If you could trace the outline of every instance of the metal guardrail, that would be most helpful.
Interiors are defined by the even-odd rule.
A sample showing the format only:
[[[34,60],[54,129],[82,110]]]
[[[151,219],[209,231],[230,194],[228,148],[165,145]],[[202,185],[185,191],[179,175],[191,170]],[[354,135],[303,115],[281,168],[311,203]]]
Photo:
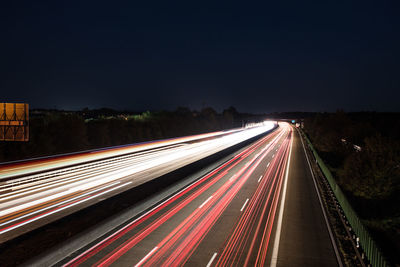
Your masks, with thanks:
[[[332,174],[326,165],[319,156],[312,144],[306,135],[304,136],[315,158],[318,165],[322,171],[329,183],[331,188],[335,195],[339,203],[353,230],[356,234],[359,239],[360,244],[362,248],[365,252],[367,258],[373,266],[380,267],[386,267],[390,265],[385,258],[376,244],[350,204],[339,186],[336,182],[332,175]]]

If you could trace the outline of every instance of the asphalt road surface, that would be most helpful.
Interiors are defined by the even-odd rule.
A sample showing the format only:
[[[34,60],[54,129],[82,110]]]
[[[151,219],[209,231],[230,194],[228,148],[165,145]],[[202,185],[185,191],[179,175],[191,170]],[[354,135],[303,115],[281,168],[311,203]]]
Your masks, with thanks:
[[[170,196],[163,202],[150,208],[138,217],[133,218],[90,244],[67,256],[56,265],[75,266],[110,266],[239,266],[338,266],[333,246],[299,135],[290,125],[283,123],[278,129],[254,143],[214,170]]]
[[[0,166],[0,243],[32,230],[122,192],[202,159],[271,130],[274,126],[271,121],[248,129],[243,128],[230,131],[219,132],[166,140],[131,146],[125,146],[109,150],[92,151],[76,155],[69,155],[54,159],[45,159],[12,165]]]

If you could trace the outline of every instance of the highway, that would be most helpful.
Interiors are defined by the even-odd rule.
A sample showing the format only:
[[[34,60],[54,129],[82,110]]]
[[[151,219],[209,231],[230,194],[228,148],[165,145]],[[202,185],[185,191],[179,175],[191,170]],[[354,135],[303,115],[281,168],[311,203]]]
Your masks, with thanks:
[[[91,205],[199,160],[271,130],[274,126],[274,122],[265,122],[256,127],[239,129],[146,143],[137,145],[120,147],[112,149],[91,151],[79,154],[5,165],[0,166],[0,243],[1,243]]]
[[[281,123],[280,128],[254,143],[214,170],[172,195],[161,203],[149,209],[144,213],[118,227],[110,233],[73,253],[56,264],[60,266],[184,266],[339,266],[312,180],[298,133],[289,124]],[[295,164],[294,170],[291,161]]]
[[[133,187],[185,165],[227,148],[249,138],[268,133],[230,156],[211,170],[183,185],[178,183],[161,201],[155,201],[136,214],[115,223],[105,231],[101,224],[90,230],[90,240],[85,240],[85,234],[76,238],[84,242],[67,240],[52,252],[46,253],[28,263],[34,266],[184,266],[341,266],[339,255],[335,251],[335,244],[321,206],[315,184],[302,141],[296,129],[287,123],[279,123],[277,130],[271,131],[273,124],[266,123],[258,127],[162,141],[131,147],[125,147],[104,151],[108,156],[101,157],[102,151],[95,151],[96,160],[92,160],[90,152],[47,161],[35,161],[31,163],[32,169],[49,168],[43,172],[29,174],[29,164],[22,164],[20,169],[15,166],[3,172],[8,175],[3,184],[0,202],[0,238],[7,240]],[[25,172],[14,180],[8,174]],[[70,160],[83,163],[67,165]],[[59,163],[64,167],[54,169]]]

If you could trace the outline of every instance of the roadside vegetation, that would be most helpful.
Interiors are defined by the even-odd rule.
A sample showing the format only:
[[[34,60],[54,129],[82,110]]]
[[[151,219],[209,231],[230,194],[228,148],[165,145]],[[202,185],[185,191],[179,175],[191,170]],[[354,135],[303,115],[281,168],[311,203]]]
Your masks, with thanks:
[[[364,223],[387,256],[397,263],[400,263],[400,148],[400,113],[374,113],[370,112],[348,113],[339,111],[335,113],[320,113],[304,119],[304,129],[320,155],[328,165],[342,189]]]

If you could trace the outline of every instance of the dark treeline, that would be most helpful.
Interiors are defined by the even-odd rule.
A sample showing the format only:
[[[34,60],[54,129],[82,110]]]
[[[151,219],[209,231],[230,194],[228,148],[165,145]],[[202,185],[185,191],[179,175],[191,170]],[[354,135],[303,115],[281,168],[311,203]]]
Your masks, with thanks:
[[[385,239],[384,246],[386,246],[386,240],[399,250],[400,226],[400,119],[400,113],[378,113],[370,112],[348,113],[340,112],[317,114],[304,120],[304,129],[321,156],[331,169],[337,181],[358,213],[370,229],[377,234],[377,238]]]
[[[399,194],[400,170],[400,114],[390,113],[345,113],[340,111],[333,114],[321,114],[305,119],[304,126],[305,130],[320,154],[327,162],[336,175],[339,183],[351,196],[363,201],[374,200],[381,200],[390,199]],[[400,208],[399,204],[391,207],[373,209],[368,205],[365,216],[383,216],[387,212],[393,214],[390,208]]]
[[[195,111],[181,107],[174,111],[146,112],[141,113],[106,109],[93,110],[85,109],[81,111],[35,110],[31,110],[30,127],[30,142],[0,142],[0,162],[5,162],[43,156],[59,154],[113,146],[189,135],[240,127],[245,123],[258,121],[265,117],[255,115],[239,113],[232,106],[220,113],[211,108],[205,108],[200,111]]]

